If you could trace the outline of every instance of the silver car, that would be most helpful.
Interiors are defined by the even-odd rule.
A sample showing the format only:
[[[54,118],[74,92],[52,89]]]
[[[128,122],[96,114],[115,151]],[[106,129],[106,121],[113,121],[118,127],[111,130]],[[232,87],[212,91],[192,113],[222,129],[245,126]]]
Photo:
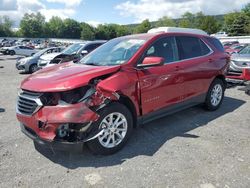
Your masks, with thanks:
[[[242,69],[250,67],[250,45],[247,45],[247,46],[243,48],[240,52],[233,54],[231,57],[230,67],[229,70],[235,72],[242,72]]]
[[[18,59],[16,63],[16,68],[19,70],[24,70],[26,72],[32,73],[36,71],[38,66],[38,61],[41,55],[48,54],[62,51],[64,49],[60,47],[51,47],[53,48],[48,48],[41,50],[40,51],[36,53],[32,56],[25,58]]]

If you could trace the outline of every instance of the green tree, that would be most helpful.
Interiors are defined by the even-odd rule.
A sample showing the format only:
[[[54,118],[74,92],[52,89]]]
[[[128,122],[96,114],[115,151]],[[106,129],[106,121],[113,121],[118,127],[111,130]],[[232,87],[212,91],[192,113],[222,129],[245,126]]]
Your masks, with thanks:
[[[209,34],[212,34],[217,32],[221,29],[220,28],[218,21],[212,16],[204,16],[201,20],[200,24],[199,22],[199,27],[197,27],[205,31]]]
[[[170,18],[166,16],[165,16],[161,18],[157,21],[156,26],[157,27],[175,27],[176,25],[176,24],[173,19]]]
[[[193,28],[194,26],[195,21],[195,17],[192,13],[188,12],[187,12],[183,14],[180,20],[178,25],[179,27],[188,28]]]
[[[13,35],[13,33],[11,29],[11,28],[13,24],[13,23],[10,19],[9,17],[5,16],[1,17],[0,18],[0,36],[4,37],[4,36],[8,37]]]
[[[63,21],[62,36],[64,38],[72,38],[79,39],[81,35],[81,27],[80,23],[72,19],[71,19],[68,18]]]
[[[243,12],[233,12],[235,13],[230,13],[226,15],[225,14],[224,20],[225,28],[229,35],[234,36],[238,36],[247,34],[246,30],[246,26],[250,25],[249,24],[249,17]]]
[[[135,29],[134,33],[145,33],[149,30],[151,29],[151,24],[147,18],[146,20],[142,21],[142,23],[138,25]]]
[[[250,3],[248,3],[242,10],[243,14],[244,12],[250,19]]]
[[[84,23],[81,23],[81,39],[86,40],[94,40],[95,38],[95,28],[86,23],[82,22]]]
[[[22,36],[27,37],[32,37],[36,38],[41,37],[45,34],[43,32],[45,25],[45,18],[42,14],[38,12],[37,14],[32,13],[30,14],[26,13],[23,17],[20,23],[20,31],[22,35]]]
[[[232,35],[244,35],[246,34],[245,31],[246,24],[247,26],[249,23],[248,17],[244,14],[239,14],[236,18],[233,23],[229,29],[229,33]]]
[[[128,28],[129,27],[127,27],[123,25],[117,25],[116,28],[116,36],[118,37],[127,35],[131,34],[131,33]]]
[[[46,26],[46,27],[48,30],[44,32],[50,37],[61,38],[63,38],[64,24],[63,20],[59,17],[55,16],[53,16],[49,21]]]

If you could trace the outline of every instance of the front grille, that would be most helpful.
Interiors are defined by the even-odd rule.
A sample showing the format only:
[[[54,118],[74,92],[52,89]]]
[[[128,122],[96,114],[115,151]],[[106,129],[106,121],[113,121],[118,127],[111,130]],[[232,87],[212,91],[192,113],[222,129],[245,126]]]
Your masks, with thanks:
[[[17,108],[18,112],[19,112],[26,115],[31,115],[37,111],[42,105],[42,104],[39,98],[41,95],[41,93],[26,91],[23,90],[23,91],[19,93],[17,104]]]

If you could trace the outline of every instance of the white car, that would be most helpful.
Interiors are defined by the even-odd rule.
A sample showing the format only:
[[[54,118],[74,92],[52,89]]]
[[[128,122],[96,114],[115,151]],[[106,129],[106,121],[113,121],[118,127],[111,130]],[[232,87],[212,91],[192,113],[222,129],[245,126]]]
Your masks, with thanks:
[[[225,32],[221,31],[222,32],[218,32],[214,34],[211,34],[211,36],[216,37],[227,37],[229,35]]]
[[[46,54],[41,56],[38,61],[38,69],[40,69],[48,65],[49,63],[50,65],[51,60],[52,60],[57,56],[62,53],[49,53],[51,54]]]
[[[12,55],[17,55],[30,56],[34,55],[37,51],[38,53],[38,50],[36,50],[30,47],[20,45],[18,46],[9,47],[8,50],[7,54]]]

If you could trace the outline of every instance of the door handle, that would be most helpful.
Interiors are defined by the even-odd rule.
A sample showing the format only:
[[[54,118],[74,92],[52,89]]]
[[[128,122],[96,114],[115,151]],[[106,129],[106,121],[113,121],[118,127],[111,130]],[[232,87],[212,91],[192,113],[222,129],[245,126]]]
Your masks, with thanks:
[[[180,69],[180,67],[179,66],[175,66],[175,71],[179,71]]]
[[[210,58],[211,59],[208,59],[209,64],[210,63],[214,62],[214,60]]]

